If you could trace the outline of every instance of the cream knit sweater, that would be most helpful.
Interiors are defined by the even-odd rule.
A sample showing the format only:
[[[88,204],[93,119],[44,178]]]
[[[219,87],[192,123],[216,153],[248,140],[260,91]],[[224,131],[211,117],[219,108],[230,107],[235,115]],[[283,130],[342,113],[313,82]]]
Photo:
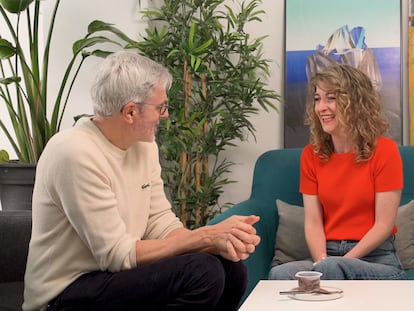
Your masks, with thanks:
[[[83,273],[99,270],[118,271],[136,267],[136,241],[140,239],[161,239],[174,229],[182,227],[181,223],[172,211],[164,193],[156,143],[136,143],[126,151],[120,150],[109,142],[91,121],[87,120],[74,127],[56,134],[49,142],[38,163],[33,199],[33,225],[26,272],[23,310],[44,310],[48,301],[52,299]]]

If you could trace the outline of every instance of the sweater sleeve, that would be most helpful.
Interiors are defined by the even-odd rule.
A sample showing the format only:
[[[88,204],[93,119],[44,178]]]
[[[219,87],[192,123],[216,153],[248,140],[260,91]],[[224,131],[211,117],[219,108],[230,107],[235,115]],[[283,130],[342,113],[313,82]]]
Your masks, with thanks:
[[[161,167],[159,161],[159,154],[157,145],[154,142],[152,145],[151,158],[154,159],[151,174],[151,195],[149,217],[146,231],[144,235],[143,239],[159,239],[164,237],[173,230],[178,228],[182,228],[184,226],[172,210],[170,202],[167,200],[164,189],[164,184],[161,175]]]

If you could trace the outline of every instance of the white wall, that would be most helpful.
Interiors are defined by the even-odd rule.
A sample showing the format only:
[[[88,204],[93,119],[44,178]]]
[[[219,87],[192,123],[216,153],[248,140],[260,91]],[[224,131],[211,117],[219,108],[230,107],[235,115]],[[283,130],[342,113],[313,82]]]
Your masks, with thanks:
[[[248,141],[241,143],[225,152],[225,156],[230,160],[236,163],[232,169],[232,173],[228,178],[237,181],[237,183],[226,185],[220,201],[222,203],[229,202],[236,203],[246,199],[250,196],[254,165],[258,156],[269,149],[278,149],[283,147],[283,106],[279,103],[275,103],[279,110],[279,112],[272,111],[268,112],[264,111],[256,115],[251,118],[253,124],[256,129],[256,143],[253,137],[250,137]],[[272,61],[271,66],[271,76],[268,82],[270,88],[283,95],[284,57],[284,0],[263,0],[261,7],[266,13],[261,16],[263,23],[254,23],[248,24],[248,30],[254,38],[264,35],[268,35],[265,41],[264,48],[264,57]]]
[[[97,19],[112,23],[132,37],[138,39],[146,25],[140,20],[138,0],[109,1],[105,0],[62,0],[58,13],[58,17],[55,27],[51,53],[50,90],[56,90],[67,63],[71,56],[71,46],[74,41],[84,36],[88,25],[92,20]],[[236,164],[233,168],[233,173],[228,178],[239,182],[226,186],[221,202],[229,202],[237,203],[249,197],[254,164],[260,154],[269,149],[280,148],[283,144],[283,108],[278,104],[280,112],[263,112],[251,119],[256,129],[257,143],[251,136],[248,142],[240,144],[226,152],[225,156]],[[272,76],[269,82],[269,87],[280,93],[282,92],[284,29],[284,0],[264,0],[261,9],[265,10],[266,14],[262,16],[263,22],[250,24],[248,30],[254,37],[261,36],[265,34],[269,35],[265,42],[264,56],[273,61],[271,67]],[[90,57],[86,61],[75,84],[65,115],[63,128],[72,126],[74,115],[92,112],[89,94],[89,89],[95,66],[99,63],[99,59]],[[44,21],[48,21],[55,1],[42,1]],[[4,148],[6,139],[1,133],[0,139],[1,143],[0,148]],[[141,1],[142,8],[146,8],[146,1]],[[232,4],[232,0],[227,1]],[[51,97],[55,95],[51,93]]]

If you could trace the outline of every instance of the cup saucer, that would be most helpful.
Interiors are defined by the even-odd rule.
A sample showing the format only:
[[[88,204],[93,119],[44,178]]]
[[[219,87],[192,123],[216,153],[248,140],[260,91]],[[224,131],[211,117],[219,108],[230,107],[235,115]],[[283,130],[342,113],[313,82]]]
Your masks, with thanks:
[[[341,291],[339,292],[335,292],[330,294],[320,293],[297,293],[288,295],[289,298],[297,300],[310,301],[325,301],[338,299],[342,297],[343,297],[344,293],[339,288],[333,287],[324,287],[322,288],[331,291]]]

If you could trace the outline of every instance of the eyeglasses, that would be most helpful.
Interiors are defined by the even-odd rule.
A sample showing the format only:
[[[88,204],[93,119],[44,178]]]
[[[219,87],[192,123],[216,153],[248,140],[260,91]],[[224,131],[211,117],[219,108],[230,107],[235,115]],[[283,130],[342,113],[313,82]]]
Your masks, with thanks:
[[[135,104],[140,105],[148,105],[155,106],[158,110],[159,108],[159,112],[161,116],[165,114],[165,113],[169,107],[168,104],[164,103],[165,104],[160,104],[156,105],[150,104],[143,102],[145,103],[138,102],[134,102]]]

